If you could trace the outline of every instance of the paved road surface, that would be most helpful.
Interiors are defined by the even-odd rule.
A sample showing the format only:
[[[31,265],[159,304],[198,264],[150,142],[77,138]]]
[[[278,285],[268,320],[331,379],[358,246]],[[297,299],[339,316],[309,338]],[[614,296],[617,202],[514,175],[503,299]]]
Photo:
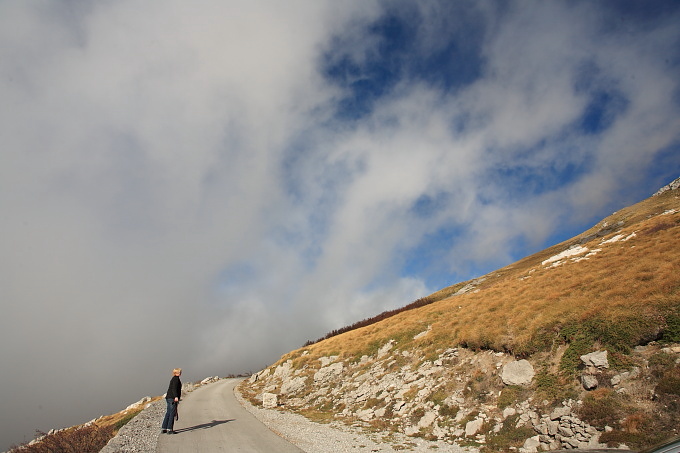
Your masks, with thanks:
[[[231,452],[302,453],[300,449],[272,432],[239,404],[233,393],[233,389],[240,379],[226,379],[200,388],[188,394],[179,406],[179,420],[175,422],[176,435],[160,434],[156,453],[182,453],[199,452],[203,453],[222,452]]]

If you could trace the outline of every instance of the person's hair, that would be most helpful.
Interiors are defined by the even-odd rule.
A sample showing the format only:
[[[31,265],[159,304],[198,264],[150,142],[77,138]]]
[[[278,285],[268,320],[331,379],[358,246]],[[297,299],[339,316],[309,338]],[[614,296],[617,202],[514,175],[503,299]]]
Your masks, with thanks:
[[[181,374],[182,370],[181,368],[175,368],[173,371],[173,376],[176,375],[177,375]]]

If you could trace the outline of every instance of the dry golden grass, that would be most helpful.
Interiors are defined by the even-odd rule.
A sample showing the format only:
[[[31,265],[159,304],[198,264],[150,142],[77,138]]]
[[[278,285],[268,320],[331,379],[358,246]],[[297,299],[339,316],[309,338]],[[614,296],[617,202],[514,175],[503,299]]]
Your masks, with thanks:
[[[425,356],[450,347],[463,346],[473,349],[491,349],[526,356],[581,339],[607,346],[616,352],[657,338],[671,320],[680,320],[680,202],[676,190],[647,200],[618,212],[579,236],[521,260],[486,276],[476,287],[476,292],[453,296],[466,282],[443,289],[429,296],[438,301],[426,306],[402,312],[374,324],[347,332],[287,354],[282,360],[297,358],[297,369],[303,363],[313,368],[318,367],[317,357],[335,355],[357,360],[364,355],[373,355],[391,339],[397,349],[419,348]],[[543,261],[574,245],[581,245],[598,253],[578,262],[569,260],[558,266],[542,265]],[[412,338],[429,327],[431,331],[419,340]],[[629,239],[602,243],[618,235]],[[615,230],[607,229],[616,224]]]
[[[141,405],[137,408],[126,410],[110,415],[104,416],[97,420],[97,425],[103,427],[110,426],[114,426],[114,434],[128,421],[142,411],[145,406],[150,403],[155,402],[161,399],[161,396],[156,396],[151,399],[148,403]]]

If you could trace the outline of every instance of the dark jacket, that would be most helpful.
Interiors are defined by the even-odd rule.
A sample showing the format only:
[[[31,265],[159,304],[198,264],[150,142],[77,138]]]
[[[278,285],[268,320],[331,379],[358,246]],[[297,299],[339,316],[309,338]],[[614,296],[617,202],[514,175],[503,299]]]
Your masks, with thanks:
[[[170,382],[166,396],[167,399],[181,398],[181,389],[182,385],[179,376],[173,376]]]

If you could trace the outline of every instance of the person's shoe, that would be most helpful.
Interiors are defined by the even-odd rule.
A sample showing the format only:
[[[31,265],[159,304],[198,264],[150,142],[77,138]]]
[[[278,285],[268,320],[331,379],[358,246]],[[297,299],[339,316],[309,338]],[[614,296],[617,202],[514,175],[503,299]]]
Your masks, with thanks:
[[[177,432],[173,430],[168,430],[168,434],[177,434]]]
[[[164,429],[163,428],[162,433],[167,433],[167,431],[168,430]]]

